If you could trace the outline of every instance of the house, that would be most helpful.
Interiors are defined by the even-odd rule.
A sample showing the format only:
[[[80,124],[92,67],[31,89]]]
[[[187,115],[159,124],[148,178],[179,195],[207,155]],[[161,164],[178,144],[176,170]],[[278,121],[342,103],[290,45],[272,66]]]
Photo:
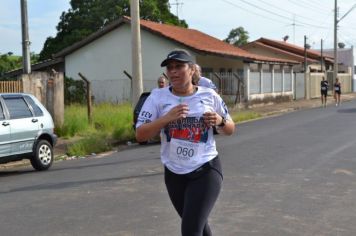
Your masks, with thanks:
[[[293,67],[294,72],[300,72],[304,71],[304,63],[306,58],[308,69],[308,71],[325,71],[332,70],[333,61],[333,57],[325,54],[323,55],[318,51],[310,49],[306,49],[302,47],[289,43],[286,41],[281,41],[264,38],[259,39],[242,46],[241,48],[252,53],[272,57],[283,59],[294,60],[300,62]],[[323,66],[320,65],[323,64]]]
[[[324,76],[330,84],[333,85],[333,65],[334,63],[333,56],[327,53],[301,47],[291,44],[286,41],[281,41],[262,38],[259,39],[242,46],[241,48],[252,53],[271,57],[298,61],[298,64],[293,65],[294,77],[294,98],[313,98],[320,97],[320,82]],[[352,77],[351,70],[344,66],[339,68],[338,69],[338,76],[342,85],[342,91],[347,93],[352,91]],[[330,85],[329,90],[330,95],[334,88]]]
[[[269,85],[268,93],[273,96],[284,94],[290,96],[292,90],[291,75],[291,66],[299,62],[293,60],[276,58],[268,56],[263,56],[245,51],[199,31],[145,20],[141,20],[141,38],[142,60],[143,82],[144,90],[149,91],[156,86],[156,80],[166,69],[159,66],[161,62],[172,49],[181,48],[188,50],[204,71],[210,73],[229,72],[236,75],[231,83],[224,83],[221,76],[219,85],[222,92],[230,89],[231,95],[235,95],[238,77],[245,83],[244,100],[250,100],[260,96],[265,96],[263,89],[261,73],[268,74]],[[131,81],[123,72],[131,73],[131,40],[130,17],[124,17],[115,21],[81,41],[55,54],[54,58],[64,58],[65,66],[65,76],[80,80],[78,73],[83,74],[92,84],[93,93],[96,102],[106,101],[117,102],[127,101],[131,99]],[[281,73],[278,77],[279,85],[272,86],[272,71],[275,66]],[[286,79],[281,78],[285,75]]]
[[[354,50],[353,46],[350,48],[338,48],[337,52],[338,64],[338,70],[343,72],[347,72],[347,70],[351,69],[351,73],[352,77],[353,85],[352,91],[355,92],[356,90],[356,79],[354,74],[355,74],[354,54]],[[323,52],[331,57],[333,57],[334,53],[334,49],[324,49]]]

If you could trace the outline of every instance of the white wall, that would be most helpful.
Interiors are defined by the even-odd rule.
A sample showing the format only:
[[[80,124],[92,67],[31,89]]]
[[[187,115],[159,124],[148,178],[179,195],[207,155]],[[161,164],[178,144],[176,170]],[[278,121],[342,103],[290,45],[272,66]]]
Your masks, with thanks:
[[[96,102],[107,101],[118,102],[131,100],[131,83],[129,79],[123,72],[125,70],[132,75],[131,68],[131,31],[128,23],[114,30],[85,46],[66,56],[65,61],[65,66],[66,76],[76,79],[80,79],[77,73],[81,72],[88,80],[92,81],[93,93]],[[145,30],[141,30],[142,50],[142,67],[143,75],[144,91],[148,91],[157,86],[156,80],[166,69],[160,67],[161,61],[166,57],[169,52],[175,48],[182,48],[182,46],[164,38],[160,37]]]

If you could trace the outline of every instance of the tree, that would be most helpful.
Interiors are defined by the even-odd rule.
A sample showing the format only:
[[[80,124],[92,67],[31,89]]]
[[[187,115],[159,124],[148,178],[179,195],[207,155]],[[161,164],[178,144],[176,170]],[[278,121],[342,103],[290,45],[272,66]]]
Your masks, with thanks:
[[[40,60],[51,58],[52,55],[69,46],[81,40],[115,20],[125,15],[130,16],[130,5],[129,0],[70,0],[71,8],[67,12],[63,12],[60,17],[60,21],[57,26],[57,35],[54,37],[48,37],[40,54]],[[179,19],[169,11],[170,7],[168,0],[140,0],[140,11],[141,19],[143,19],[186,27],[188,26],[185,21]]]
[[[0,56],[0,77],[3,76],[4,73],[11,70],[21,67],[21,63],[18,63],[16,60],[16,58],[12,58],[7,54],[3,54],[1,55]]]
[[[239,28],[232,29],[229,34],[228,36],[224,41],[237,47],[248,43],[249,36],[247,31],[242,27],[237,27]]]

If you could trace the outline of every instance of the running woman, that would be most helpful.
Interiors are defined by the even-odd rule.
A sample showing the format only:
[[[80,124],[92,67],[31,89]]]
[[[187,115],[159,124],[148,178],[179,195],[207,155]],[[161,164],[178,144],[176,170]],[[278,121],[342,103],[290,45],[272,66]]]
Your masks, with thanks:
[[[322,106],[325,107],[326,107],[327,101],[327,97],[328,89],[329,85],[327,79],[326,81],[324,76],[323,75],[322,80],[320,85],[321,89],[321,98]]]
[[[340,105],[341,89],[341,83],[340,83],[338,78],[336,78],[336,80],[334,84],[334,91],[335,105],[338,106]]]
[[[213,89],[197,86],[192,83],[192,79],[195,69],[193,58],[187,51],[179,49],[170,52],[165,60],[161,63],[161,67],[166,67],[166,73],[170,81],[171,86],[161,89],[152,91],[145,103],[138,118],[136,133],[136,141],[143,142],[154,136],[157,132],[161,132],[161,158],[165,171],[165,183],[169,196],[174,207],[181,218],[181,230],[183,236],[212,236],[208,222],[208,218],[220,192],[223,178],[221,166],[213,134],[213,126],[217,126],[220,133],[230,135],[234,133],[235,125],[230,116],[227,107],[221,98]]]

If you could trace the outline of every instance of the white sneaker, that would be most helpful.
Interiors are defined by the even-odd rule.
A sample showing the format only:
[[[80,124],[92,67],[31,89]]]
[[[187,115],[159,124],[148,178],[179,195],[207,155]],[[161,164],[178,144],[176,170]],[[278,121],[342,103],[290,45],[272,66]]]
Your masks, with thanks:
[[[338,104],[338,103],[336,103],[335,105],[337,108]]]

